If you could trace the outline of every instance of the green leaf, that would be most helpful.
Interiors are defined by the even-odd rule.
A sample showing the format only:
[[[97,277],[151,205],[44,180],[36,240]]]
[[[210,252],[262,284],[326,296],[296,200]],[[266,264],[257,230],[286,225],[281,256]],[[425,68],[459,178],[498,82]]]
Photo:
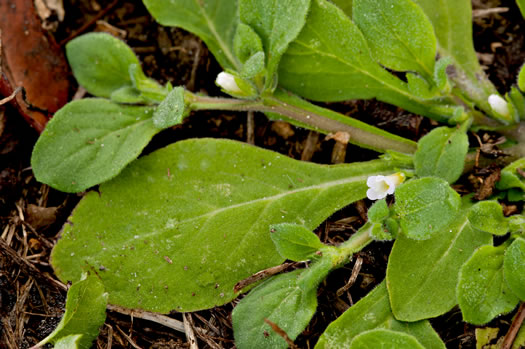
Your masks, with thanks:
[[[447,72],[447,68],[451,65],[452,61],[450,57],[442,57],[436,62],[434,72],[434,76],[433,80],[439,90],[448,93],[451,88]]]
[[[288,46],[298,35],[305,23],[311,0],[239,0],[239,12],[241,21],[252,27],[262,40],[267,60],[267,71],[265,87],[273,90],[277,86],[275,74],[281,57],[288,47]]]
[[[132,86],[124,86],[112,92],[110,96],[111,101],[118,103],[129,104],[133,104],[146,103],[147,101],[142,95],[139,90]]]
[[[420,7],[410,0],[353,0],[353,20],[367,40],[373,56],[380,64],[390,69],[398,71],[414,71],[430,80],[433,76],[436,52],[436,40],[432,25]]]
[[[474,229],[468,222],[466,208],[453,222],[425,241],[417,241],[401,235],[396,239],[390,255],[387,270],[387,283],[393,312],[398,320],[409,321],[415,321],[438,316],[447,312],[456,304],[456,290],[460,268],[478,247],[491,243],[492,239],[491,235]]]
[[[237,9],[237,0],[174,0],[170,1],[158,0],[143,0],[144,3],[148,10],[159,23],[165,26],[173,26],[182,28],[195,34],[203,40],[214,56],[223,68],[234,69],[239,69],[240,65],[233,53],[233,40],[238,22]]]
[[[154,126],[160,129],[163,129],[171,127],[181,123],[186,111],[185,108],[184,94],[185,90],[181,87],[175,87],[168,95],[159,105],[154,112],[152,117]]]
[[[142,97],[147,100],[152,102],[159,103],[163,101],[166,97],[169,92],[169,87],[164,88],[156,81],[150,78],[146,77],[139,64],[131,64],[128,69],[134,87],[140,92]]]
[[[525,96],[519,89],[514,86],[512,86],[510,90],[506,96],[507,101],[511,103],[510,113],[515,120],[525,120]],[[524,76],[525,81],[525,73]]]
[[[390,214],[390,210],[387,204],[385,199],[381,199],[383,200],[378,200],[374,202],[374,203],[369,209],[367,214],[368,216],[369,221],[375,223],[381,223],[386,219],[388,218]]]
[[[243,349],[288,348],[287,344],[283,338],[274,332],[264,320],[267,319],[276,324],[293,340],[305,329],[317,309],[317,286],[326,276],[332,268],[331,263],[314,263],[310,269],[298,270],[273,277],[252,290],[234,309],[232,315],[235,343],[238,348]],[[302,279],[309,277],[314,277],[308,288],[301,287]]]
[[[236,32],[234,38],[234,51],[236,56],[243,64],[251,58],[255,54],[263,51],[263,45],[261,39],[257,33],[248,25],[241,22],[238,24]]]
[[[487,245],[478,249],[461,268],[457,292],[458,303],[462,312],[464,321],[477,325],[481,325],[487,323],[500,314],[507,313],[514,309],[519,301],[506,284],[503,277],[503,265],[505,246],[494,247]]]
[[[98,337],[99,329],[105,321],[108,295],[104,291],[104,286],[96,276],[89,276],[73,284],[68,291],[64,315],[54,331],[47,337],[36,345],[41,346],[47,343],[56,343],[60,340],[73,335],[81,334],[80,340],[77,339],[79,348],[89,349],[94,339]],[[70,337],[67,341],[73,341]]]
[[[335,4],[350,18],[352,18],[352,13],[353,1],[351,0],[331,0],[331,2]]]
[[[430,99],[434,97],[438,96],[438,92],[436,88],[431,86],[426,79],[415,73],[408,72],[406,75],[407,82],[409,91],[414,95],[422,99]]]
[[[419,177],[434,176],[444,179],[450,183],[454,183],[461,176],[469,146],[468,137],[463,130],[444,127],[440,127],[433,130],[418,141],[418,149],[415,154],[414,162],[416,173]]]
[[[324,246],[317,235],[316,235],[310,230],[301,225],[286,223],[281,224],[272,225],[270,229],[271,234],[270,235],[279,253],[283,258],[295,261],[302,261],[309,260],[312,256],[316,252]]]
[[[525,177],[521,175],[518,171],[518,169],[525,170],[525,157],[517,160],[513,162],[501,170],[501,175],[500,180],[496,185],[498,189],[503,190],[514,188],[518,188],[525,191]]]
[[[386,285],[386,283],[382,282],[364,298],[360,300],[346,311],[336,320],[329,325],[316,344],[315,349],[344,348],[348,348],[353,338],[366,331],[377,329],[387,329],[412,335],[427,349],[444,349],[445,345],[433,329],[427,320],[407,323],[396,320],[391,312]]]
[[[366,180],[369,175],[391,173],[400,162],[382,160],[345,165],[325,166],[293,160],[282,155],[238,142],[223,140],[199,139],[179,142],[141,158],[130,165],[114,180],[99,187],[99,193],[89,192],[77,206],[52,254],[52,262],[57,275],[63,280],[78,280],[82,269],[104,268],[99,274],[109,293],[111,303],[130,308],[138,308],[167,313],[172,310],[187,311],[209,308],[228,302],[237,296],[233,291],[234,284],[259,271],[283,262],[270,238],[269,225],[287,222],[299,224],[313,230],[335,211],[366,196]]]
[[[518,296],[521,301],[525,301],[525,239],[521,238],[517,238],[507,249],[505,253],[503,271],[505,280],[508,286],[516,296]]]
[[[47,125],[37,142],[33,151],[31,161],[33,171],[37,180],[65,192],[80,192],[92,186],[108,180],[117,175],[127,164],[136,159],[154,135],[160,131],[153,123],[152,118],[154,108],[119,105],[103,99],[84,99],[69,103],[57,112]]]
[[[109,98],[114,91],[124,87],[132,86],[132,83],[128,68],[132,64],[137,64],[140,68],[140,64],[132,49],[122,41],[106,33],[89,33],[76,38],[70,41],[66,46],[66,54],[74,75],[78,82],[91,94],[96,96]]]
[[[473,227],[482,231],[496,235],[505,235],[509,230],[509,224],[506,218],[504,217],[501,205],[496,201],[482,201],[475,204],[470,210],[468,216],[470,223]]]
[[[54,346],[54,349],[78,349],[79,347],[79,343],[83,335],[70,335],[62,338],[57,341]]]
[[[405,333],[382,329],[376,329],[364,332],[355,337],[350,346],[350,349],[369,349],[373,348],[396,349],[424,349],[424,347],[419,343],[415,337]]]
[[[243,66],[240,73],[242,78],[251,79],[255,77],[259,74],[263,72],[265,68],[265,53],[261,51],[256,53],[247,60]]]
[[[291,44],[279,63],[279,85],[303,97],[316,101],[342,101],[352,99],[367,99],[376,98],[382,101],[396,105],[413,112],[434,117],[441,120],[446,120],[442,114],[436,114],[411,93],[405,83],[382,68],[372,57],[365,38],[355,24],[338,8],[325,0],[312,0],[311,7],[306,23],[298,37]]]
[[[525,19],[525,0],[516,0],[516,2],[521,12],[523,18],[524,17]]]
[[[459,209],[461,201],[460,196],[450,187],[446,181],[435,177],[427,177],[408,181],[397,188],[395,193],[396,201],[394,205],[394,211],[398,215],[401,229],[406,236],[412,239],[422,240],[430,238],[436,233],[440,231],[455,218]]]

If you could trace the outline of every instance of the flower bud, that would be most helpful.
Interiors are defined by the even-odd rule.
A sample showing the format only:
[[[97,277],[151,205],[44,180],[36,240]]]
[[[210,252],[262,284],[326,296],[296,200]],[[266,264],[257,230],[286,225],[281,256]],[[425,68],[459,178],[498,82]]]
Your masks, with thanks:
[[[242,91],[237,84],[235,78],[236,77],[231,74],[226,72],[223,72],[219,73],[216,79],[216,84],[225,90],[225,91],[233,93],[242,93]]]
[[[218,74],[216,80],[216,84],[223,89],[224,92],[229,94],[235,97],[242,98],[249,98],[247,99],[256,98],[258,95],[257,90],[251,82],[240,77],[234,73],[222,72]]]
[[[507,101],[498,95],[494,94],[493,94],[488,97],[488,102],[490,105],[493,111],[503,116],[508,117],[510,116],[510,113]]]

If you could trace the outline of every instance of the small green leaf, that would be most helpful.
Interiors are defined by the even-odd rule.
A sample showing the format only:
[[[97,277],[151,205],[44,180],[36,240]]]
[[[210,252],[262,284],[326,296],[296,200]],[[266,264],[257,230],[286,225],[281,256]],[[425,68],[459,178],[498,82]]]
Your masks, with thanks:
[[[414,321],[439,316],[450,310],[456,303],[456,290],[459,271],[461,267],[478,247],[491,243],[492,235],[473,229],[467,218],[467,212],[465,208],[454,221],[427,240],[419,241],[407,238],[401,234],[396,240],[389,258],[387,270],[387,281],[392,309],[397,319],[405,321]]]
[[[434,35],[434,30],[431,23],[420,7],[410,0],[353,0],[353,19],[367,40],[374,58],[381,64],[390,69],[398,71],[414,71],[431,80],[434,70],[436,51],[436,39]]]
[[[302,261],[309,260],[313,254],[324,246],[319,239],[320,238],[311,231],[303,226],[295,224],[284,223],[270,226],[271,238],[275,245],[280,255],[284,258],[296,261]]]
[[[130,47],[120,40],[106,33],[90,33],[81,36],[70,41],[66,46],[66,54],[74,75],[78,82],[91,94],[96,96],[109,98],[113,92],[124,87],[132,86],[132,82],[129,74],[129,66],[134,63],[140,67],[138,59]]]
[[[303,331],[310,321],[317,307],[317,286],[326,276],[331,269],[330,265],[321,270],[303,269],[273,277],[261,284],[249,293],[235,308],[232,314],[235,343],[238,348],[243,349],[288,348],[287,344],[283,338],[274,332],[264,320],[267,319],[276,324],[293,340]],[[301,279],[315,272],[315,282],[310,284],[311,288],[306,289],[300,286]]]
[[[159,132],[158,128],[153,125],[152,117],[154,109],[147,107],[127,106],[116,104],[104,99],[84,99],[69,103],[57,112],[47,125],[37,142],[33,151],[31,161],[33,171],[37,180],[65,192],[79,192],[110,179],[117,175],[127,164],[136,159],[155,134]]]
[[[136,104],[148,102],[141,94],[139,90],[132,86],[124,86],[112,92],[110,96],[111,101],[118,103],[127,104]]]
[[[77,282],[72,285],[68,292],[66,301],[65,312],[60,322],[55,330],[47,337],[36,345],[41,346],[47,343],[55,343],[66,337],[75,337],[73,335],[82,334],[81,338],[78,342],[78,348],[87,349],[91,348],[91,344],[98,335],[100,326],[104,323],[106,316],[106,308],[108,296],[104,291],[104,287],[96,276],[90,276]]]
[[[521,12],[523,18],[525,18],[525,0],[516,0],[516,2]]]
[[[168,95],[159,105],[156,109],[153,114],[153,122],[154,126],[161,130],[174,126],[181,123],[186,111],[185,108],[184,92],[185,92],[184,88],[180,87],[175,87]]]
[[[248,25],[241,22],[237,27],[234,39],[234,51],[236,56],[239,60],[243,64],[251,58],[255,54],[263,51],[263,47],[261,39],[257,33]]]
[[[509,231],[512,233],[525,233],[525,216],[523,215],[514,215],[510,217],[508,217]]]
[[[438,95],[437,89],[432,87],[424,78],[419,75],[414,73],[408,72],[406,75],[408,86],[409,91],[414,95],[420,98],[425,99],[430,99]]]
[[[259,74],[263,72],[265,68],[265,53],[261,51],[256,53],[247,60],[244,65],[240,73],[242,78],[251,79],[255,77]]]
[[[391,234],[389,230],[384,228],[383,224],[379,223],[373,223],[371,226],[370,236],[375,240],[378,241],[389,241],[394,239],[393,235]]]
[[[375,223],[382,223],[385,219],[389,217],[390,213],[390,210],[387,204],[385,199],[381,199],[383,200],[378,200],[374,202],[374,203],[369,209],[367,214],[368,216],[369,221]]]
[[[505,253],[503,271],[506,283],[515,295],[519,297],[521,301],[525,301],[525,239],[521,238],[517,238],[507,249]]]
[[[195,34],[204,41],[216,59],[224,69],[239,69],[240,65],[233,53],[233,40],[238,22],[237,9],[237,0],[174,0],[170,1],[160,0],[143,0],[144,3],[148,10],[159,23],[165,26],[173,26],[182,28]]]
[[[458,303],[462,312],[464,321],[477,325],[481,325],[487,323],[500,314],[507,313],[514,309],[519,302],[518,298],[514,295],[505,282],[503,276],[504,246],[495,247],[488,245],[478,249],[461,268],[457,292]]]
[[[158,82],[150,78],[146,77],[139,64],[131,64],[128,69],[133,85],[141,94],[141,96],[147,100],[154,102],[161,102],[165,99],[168,92],[167,89],[163,88]]]
[[[83,335],[70,335],[60,339],[55,343],[54,348],[55,349],[78,349],[79,347],[79,343]]]
[[[509,224],[506,218],[504,217],[501,205],[496,201],[481,201],[474,205],[470,210],[468,216],[470,223],[473,227],[482,231],[496,235],[505,235],[509,230]]]
[[[461,130],[444,127],[440,127],[433,130],[422,138],[418,143],[418,149],[415,154],[414,163],[417,175],[421,177],[430,176],[434,176],[442,178],[450,183],[454,183],[460,176],[463,170],[466,155],[468,151],[468,138],[465,132]]]
[[[451,65],[452,61],[451,57],[442,57],[436,62],[435,67],[434,74],[433,78],[437,88],[441,91],[448,93],[451,88],[447,72],[447,68]]]
[[[353,1],[351,0],[331,0],[332,2],[333,3],[337,5],[349,18],[352,18],[352,13]]]
[[[239,0],[239,12],[241,21],[252,27],[262,40],[267,60],[267,71],[265,87],[273,90],[277,86],[275,76],[280,59],[290,43],[296,38],[304,25],[310,4],[310,0]]]
[[[408,181],[397,188],[395,193],[396,201],[394,205],[394,211],[399,217],[400,225],[401,229],[406,236],[412,239],[423,240],[430,238],[436,233],[440,231],[456,217],[460,206],[460,196],[450,187],[446,181],[435,177],[427,177]]]
[[[417,340],[414,336],[405,333],[382,329],[377,329],[364,332],[355,337],[350,346],[350,349],[363,349],[378,348],[401,349],[425,349]]]
[[[517,160],[513,162],[501,170],[501,175],[500,180],[497,184],[497,189],[504,190],[512,188],[518,188],[525,191],[525,177],[517,171],[519,169],[523,171],[525,168],[525,157]]]
[[[517,82],[518,86],[521,91],[525,92],[525,63],[521,68],[519,72]],[[519,0],[524,2],[524,8],[525,6],[525,0]]]
[[[407,323],[396,320],[391,312],[386,285],[383,281],[365,297],[360,300],[346,311],[336,320],[329,324],[329,325],[316,344],[315,349],[349,348],[352,339],[364,332],[375,329],[387,329],[408,334],[414,336],[426,349],[444,349],[445,345],[433,329],[427,320]]]
[[[280,154],[234,141],[207,139],[193,139],[176,143],[141,158],[131,164],[114,180],[100,186],[98,191],[86,194],[64,227],[61,238],[53,250],[51,263],[61,280],[78,280],[83,269],[105,269],[99,275],[107,290],[112,304],[166,313],[172,310],[189,311],[208,308],[227,303],[237,296],[233,290],[235,283],[259,271],[281,263],[283,259],[277,252],[270,236],[269,225],[288,222],[304,225],[308,229],[313,230],[334,212],[349,204],[366,196],[366,180],[369,175],[390,173],[403,163],[383,160],[333,166],[326,166],[293,160]]]

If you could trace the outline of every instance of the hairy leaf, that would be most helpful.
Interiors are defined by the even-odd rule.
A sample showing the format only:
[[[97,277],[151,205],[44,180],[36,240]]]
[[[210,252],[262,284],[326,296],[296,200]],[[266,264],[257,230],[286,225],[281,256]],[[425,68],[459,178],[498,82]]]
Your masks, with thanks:
[[[525,301],[525,239],[521,238],[517,238],[507,249],[505,253],[503,270],[505,281],[514,294],[519,297],[521,301]]]
[[[326,276],[332,268],[331,263],[314,263],[312,267],[308,269],[298,270],[273,277],[252,290],[235,308],[232,314],[235,342],[236,346],[241,349],[287,348],[288,346],[285,340],[273,330],[265,320],[265,318],[276,324],[293,340],[303,331],[310,321],[317,307],[317,286]],[[301,286],[303,279],[310,277],[314,279],[307,288]]]
[[[104,286],[96,276],[90,276],[77,282],[72,285],[68,292],[66,301],[65,312],[60,322],[55,330],[37,345],[40,346],[49,343],[55,343],[62,339],[80,334],[81,338],[76,340],[79,348],[87,349],[91,348],[91,344],[99,333],[99,329],[105,321],[108,295],[104,291]],[[67,340],[75,341],[74,337]]]
[[[418,143],[418,147],[414,159],[416,174],[421,177],[428,176],[434,176],[442,178],[450,183],[454,183],[461,176],[469,146],[468,137],[464,131],[457,129],[453,129],[446,127],[440,127],[433,130],[422,138]]]
[[[252,27],[257,33],[262,40],[267,59],[267,72],[265,86],[272,89],[276,86],[274,74],[275,74],[281,57],[286,50],[288,46],[298,35],[305,23],[311,0],[239,0],[239,12],[241,21]]]
[[[57,112],[37,141],[32,154],[31,163],[36,179],[64,192],[80,192],[92,186],[113,178],[130,162],[136,159],[154,135],[160,131],[153,123],[152,117],[154,109],[147,107],[125,106],[113,103],[104,99],[84,99],[69,103]]]
[[[350,346],[350,349],[369,349],[373,348],[384,349],[425,349],[417,340],[414,336],[405,333],[382,329],[376,329],[364,332],[355,337]]]
[[[217,60],[223,68],[236,69],[240,68],[239,63],[233,52],[233,40],[238,22],[237,4],[237,0],[173,0],[169,1],[161,0],[143,0],[144,3],[148,10],[159,23],[166,26],[173,26],[182,28],[199,36],[206,44]]]
[[[517,306],[519,300],[512,292],[504,281],[503,272],[504,246],[495,247],[491,246],[481,246],[463,266],[460,272],[457,293],[458,303],[462,312],[464,321],[477,325],[481,325],[487,323],[500,314],[509,312]]]
[[[492,235],[473,229],[468,220],[465,208],[450,225],[443,228],[429,239],[424,241],[417,241],[400,235],[395,242],[389,258],[387,270],[387,282],[393,313],[398,320],[409,321],[415,321],[438,316],[447,312],[456,304],[456,290],[459,271],[461,267],[478,247],[491,243]]]
[[[184,88],[182,87],[175,87],[159,105],[156,109],[153,114],[153,123],[157,128],[162,129],[168,128],[176,125],[181,123],[185,113]]]
[[[372,53],[375,59],[384,66],[390,69],[400,71],[414,71],[427,78],[431,81],[434,70],[436,51],[436,40],[432,25],[419,6],[410,0],[353,0],[353,19],[367,40]]]
[[[504,217],[501,205],[496,201],[482,201],[475,204],[470,210],[468,216],[470,223],[474,228],[496,235],[505,235],[509,230],[509,224],[506,218]]]
[[[518,169],[525,170],[525,158],[521,158],[513,162],[501,170],[501,176],[500,180],[497,184],[497,188],[503,190],[513,188],[518,188],[525,191],[525,179],[519,172],[518,174]]]
[[[396,320],[391,311],[385,282],[383,282],[362,299],[346,311],[336,320],[330,324],[320,338],[315,348],[320,349],[348,348],[353,338],[363,332],[381,328],[409,334],[413,336],[428,349],[444,349],[445,345],[433,329],[427,320],[407,323]]]
[[[233,288],[236,283],[258,271],[281,263],[283,259],[277,252],[270,236],[269,225],[287,222],[300,224],[312,230],[335,211],[366,196],[366,178],[372,174],[392,173],[392,168],[402,164],[382,160],[347,165],[325,166],[292,160],[282,155],[240,143],[226,140],[200,139],[179,142],[141,158],[126,168],[118,178],[100,186],[99,193],[88,193],[76,208],[52,254],[52,262],[58,276],[63,280],[78,280],[82,269],[103,269],[99,274],[109,293],[111,303],[131,308],[140,308],[158,312],[187,311],[208,308],[228,302],[235,297]]]
[[[286,223],[275,225],[271,225],[271,238],[275,245],[279,253],[283,258],[295,261],[304,261],[309,259],[313,254],[324,246],[317,235],[316,235],[310,230],[301,225]]]
[[[78,349],[79,347],[79,342],[81,339],[83,335],[70,335],[62,338],[57,341],[54,346],[54,349]]]
[[[138,59],[130,47],[120,40],[106,33],[89,33],[76,38],[70,41],[66,46],[66,54],[76,79],[89,93],[96,96],[109,98],[112,93],[124,87],[131,87],[133,84],[129,72],[129,66],[135,64],[140,67]]]
[[[376,98],[382,101],[397,105],[413,112],[434,117],[438,119],[444,120],[443,114],[434,114],[430,107],[422,105],[420,100],[411,93],[405,83],[382,68],[372,57],[366,41],[363,35],[354,23],[338,8],[325,0],[312,0],[311,7],[306,23],[298,37],[292,42],[281,60],[279,67],[279,82],[281,86],[311,100],[320,101],[341,101],[351,99],[365,99]]]
[[[368,216],[369,221],[376,223],[382,223],[389,216],[390,212],[390,211],[385,199],[381,199],[383,200],[377,200],[369,209],[367,214]]]
[[[459,209],[461,200],[459,196],[444,180],[434,177],[427,177],[409,181],[397,188],[395,193],[396,199],[394,206],[394,210],[399,217],[400,226],[404,234],[409,238],[421,240],[428,239],[441,230],[455,218]]]

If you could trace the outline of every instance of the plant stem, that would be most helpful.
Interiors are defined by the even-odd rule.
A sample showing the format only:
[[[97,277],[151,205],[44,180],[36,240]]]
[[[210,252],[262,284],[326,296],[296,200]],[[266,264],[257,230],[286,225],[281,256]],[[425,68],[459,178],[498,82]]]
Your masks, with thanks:
[[[186,99],[191,110],[220,110],[243,111],[255,111],[279,114],[293,122],[297,125],[312,129],[326,134],[340,132],[347,132],[350,136],[350,143],[381,152],[394,151],[409,154],[413,154],[417,148],[416,143],[412,141],[389,133],[380,129],[330,110],[313,105],[297,97],[285,96],[281,93],[278,97],[271,96],[255,100],[240,100],[228,98],[219,98],[195,95],[187,92]]]
[[[360,251],[369,244],[374,241],[370,234],[370,230],[368,224],[366,224],[362,227],[346,241],[339,246],[338,248],[342,261],[345,261],[355,253]]]

